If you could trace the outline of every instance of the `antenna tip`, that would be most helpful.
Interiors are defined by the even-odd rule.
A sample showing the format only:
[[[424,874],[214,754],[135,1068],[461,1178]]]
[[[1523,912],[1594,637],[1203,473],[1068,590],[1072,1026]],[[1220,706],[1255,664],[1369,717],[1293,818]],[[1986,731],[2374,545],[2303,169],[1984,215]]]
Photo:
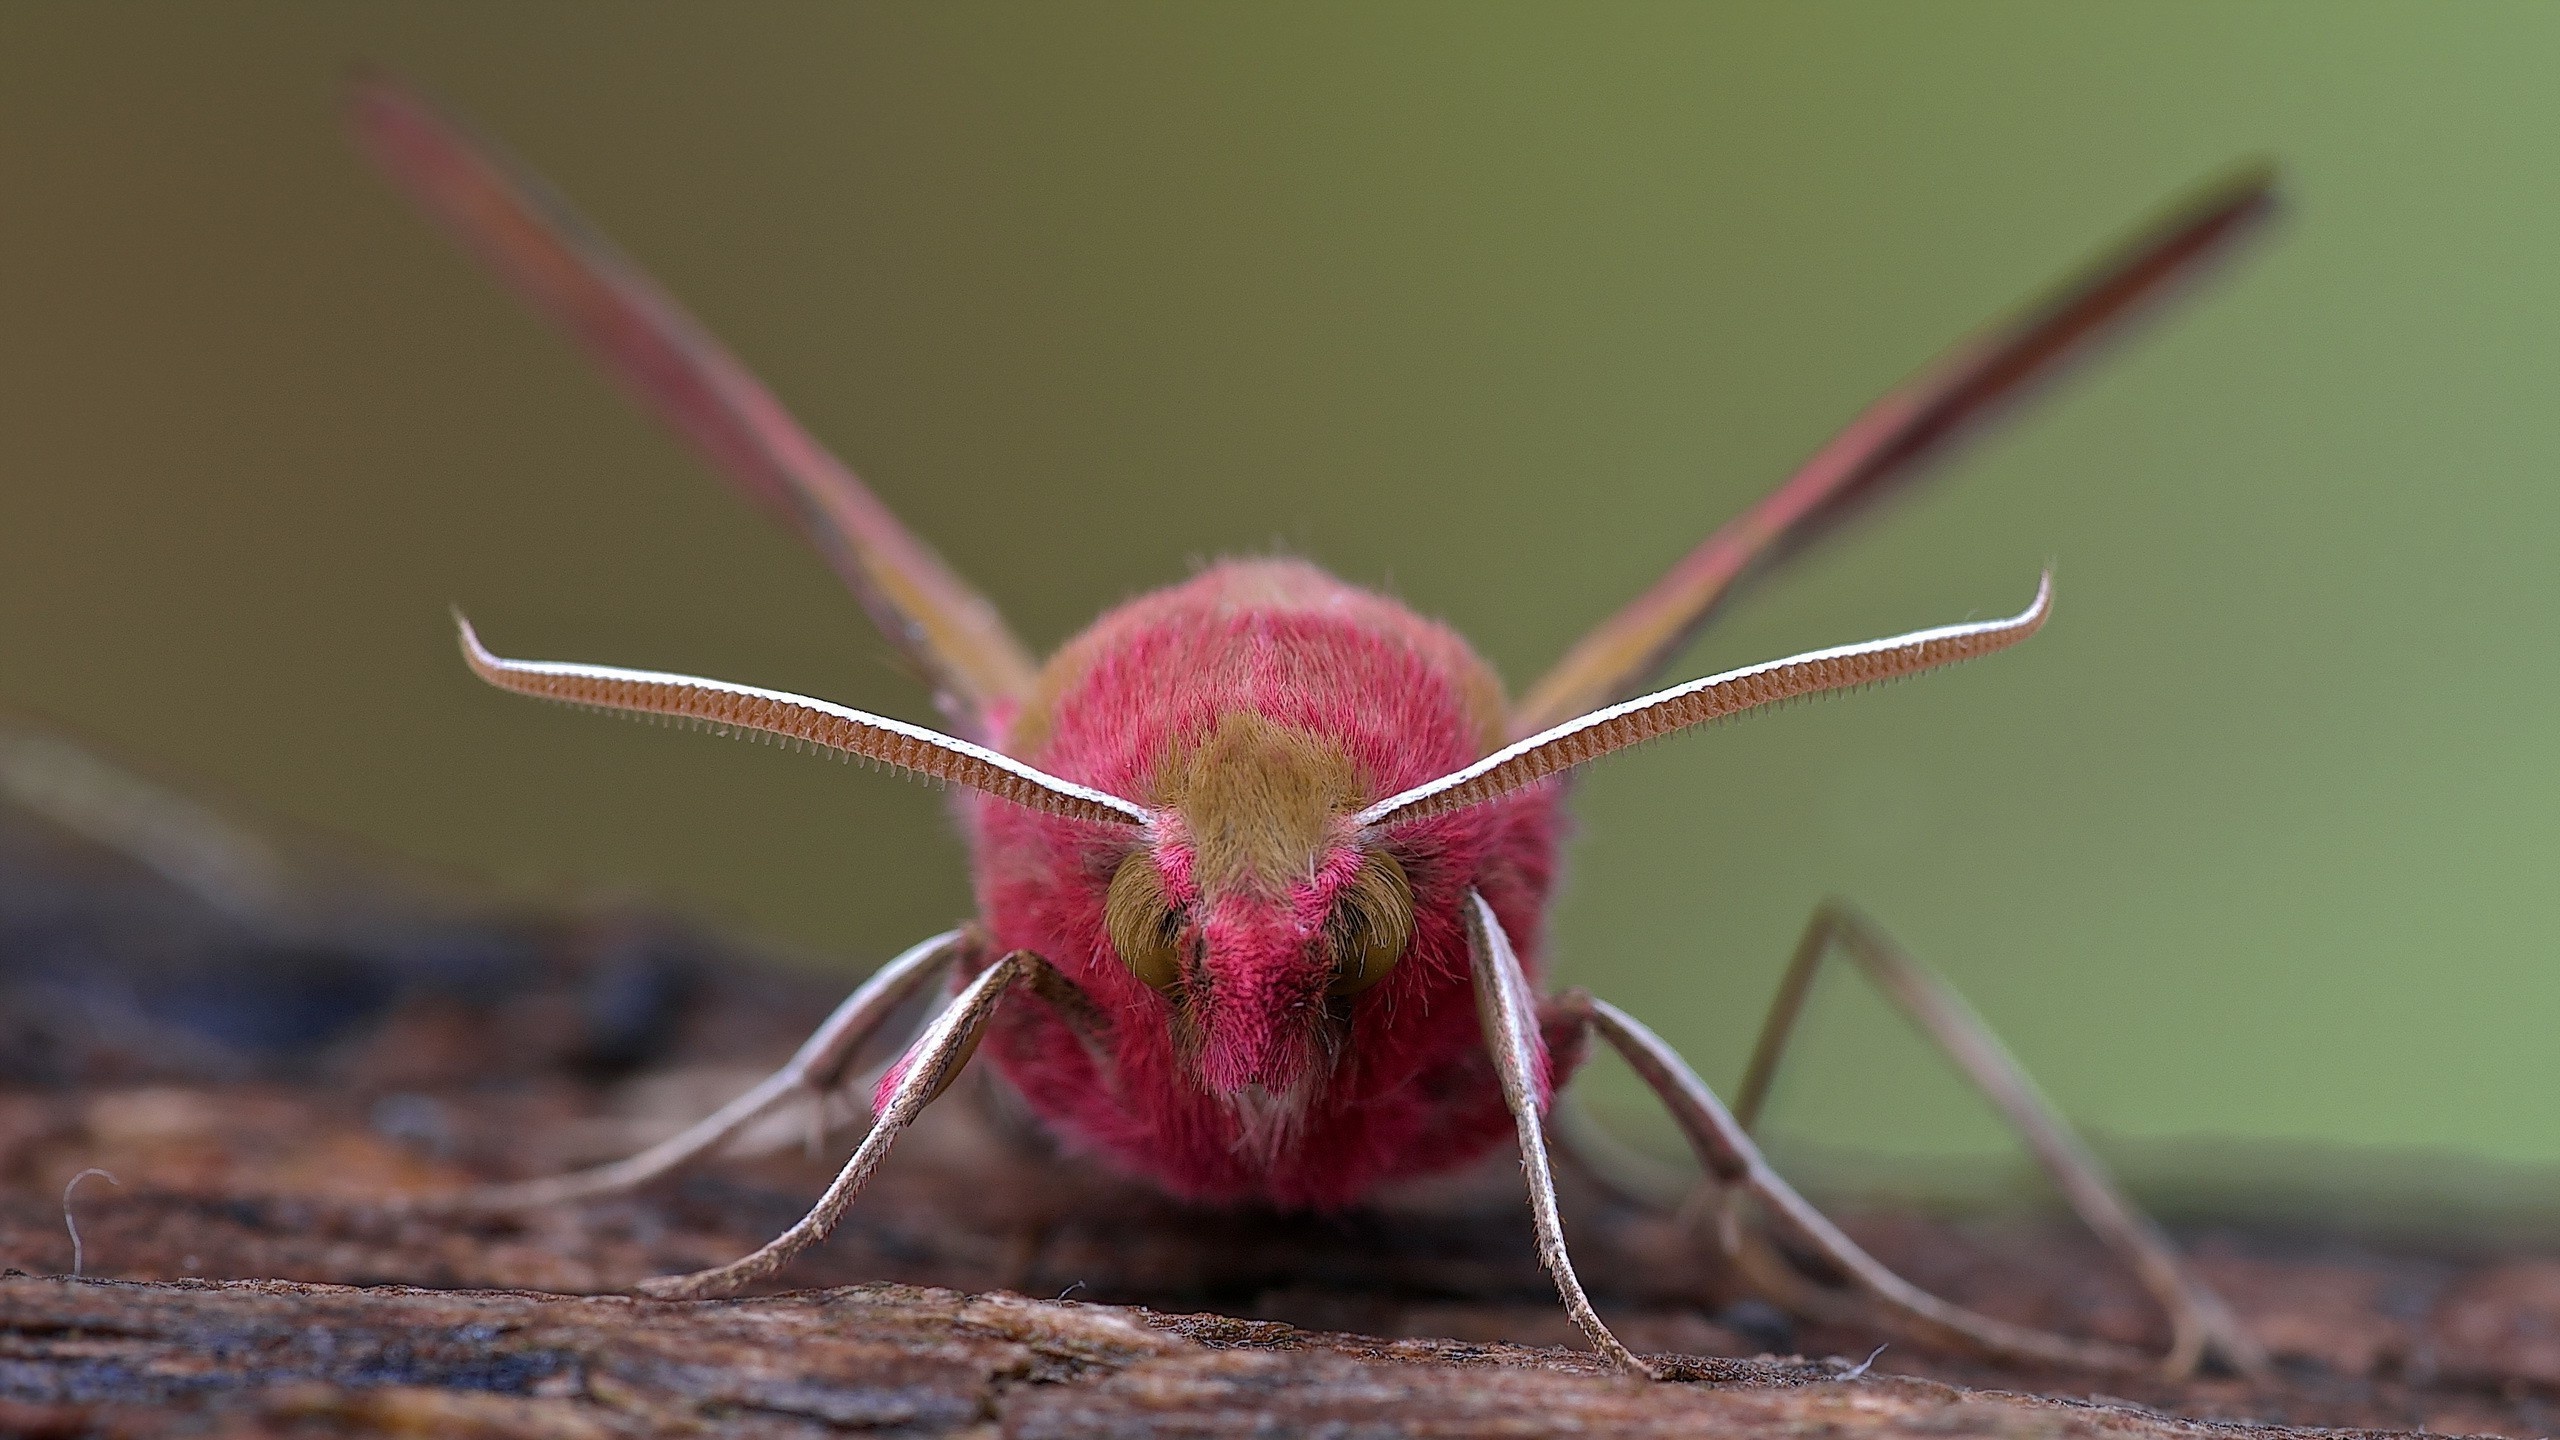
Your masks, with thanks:
[[[480,642],[475,629],[458,605],[449,606],[449,612],[456,628],[458,642],[466,659],[476,670],[494,664],[495,659]]]
[[[2055,589],[2055,570],[2049,562],[2041,571],[2035,594],[2028,607],[2007,624],[2008,628],[2021,632],[2017,638],[2023,639],[2041,629],[2050,617]]]

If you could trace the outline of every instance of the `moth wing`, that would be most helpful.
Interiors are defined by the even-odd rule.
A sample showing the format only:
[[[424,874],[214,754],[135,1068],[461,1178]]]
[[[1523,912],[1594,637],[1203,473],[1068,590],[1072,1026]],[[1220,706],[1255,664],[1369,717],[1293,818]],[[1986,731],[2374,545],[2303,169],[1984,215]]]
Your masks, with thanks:
[[[2258,166],[2211,185],[2037,305],[1955,347],[1870,406],[1763,500],[1710,535],[1643,593],[1586,635],[1516,705],[1509,723],[1513,738],[1530,736],[1640,691],[1742,582],[1786,559],[1913,480],[1975,428],[2204,270],[2273,212],[2275,172]]]
[[[409,198],[594,356],[622,385],[748,495],[778,513],[821,553],[896,647],[923,671],[953,722],[983,739],[990,714],[1011,708],[1031,688],[1035,664],[992,607],[900,522],[854,473],[808,434],[761,383],[669,295],[592,229],[542,181],[400,82],[378,75],[359,76],[349,98],[350,123],[365,153]]]

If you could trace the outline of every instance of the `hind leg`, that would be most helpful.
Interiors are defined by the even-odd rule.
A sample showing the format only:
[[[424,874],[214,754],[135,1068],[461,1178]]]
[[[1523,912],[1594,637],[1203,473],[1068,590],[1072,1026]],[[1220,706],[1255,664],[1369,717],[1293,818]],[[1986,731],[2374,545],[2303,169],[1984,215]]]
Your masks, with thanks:
[[[1540,1083],[1545,1061],[1540,1036],[1557,1024],[1583,1027],[1615,1048],[1674,1116],[1709,1176],[1729,1200],[1716,1211],[1718,1242],[1748,1280],[1782,1305],[1813,1314],[1838,1309],[1838,1293],[1819,1286],[1791,1265],[1765,1234],[1744,1224],[1732,1198],[1751,1197],[1778,1232],[1840,1271],[1872,1312],[1897,1329],[1938,1344],[1989,1355],[2119,1372],[2146,1369],[2154,1362],[2140,1351],[2107,1342],[2075,1339],[1977,1314],[1917,1288],[1869,1255],[1771,1170],[1746,1132],[1686,1063],[1646,1027],[1609,1004],[1575,990],[1537,1002],[1491,907],[1471,893],[1468,912],[1471,965],[1480,1021],[1516,1126],[1538,1249],[1570,1317],[1598,1351],[1629,1373],[1646,1377],[1658,1373],[1618,1341],[1589,1301],[1568,1254],[1549,1160]]]
[[[2249,1374],[2265,1368],[2265,1354],[2214,1293],[2190,1272],[2165,1234],[2138,1208],[1976,1013],[1946,981],[1856,910],[1834,899],[1818,906],[1798,943],[1737,1092],[1732,1114],[1746,1132],[1754,1125],[1823,961],[1842,954],[1994,1105],[2086,1226],[2133,1272],[2169,1316],[2173,1339],[2163,1368],[2181,1376],[2209,1357]]]
[[[1749,1196],[1779,1234],[1839,1272],[1873,1318],[1928,1342],[1991,1356],[2115,1372],[2149,1369],[2158,1362],[2140,1351],[2105,1341],[2077,1339],[1980,1315],[1916,1287],[1871,1256],[1801,1196],[1767,1164],[1748,1134],[1684,1060],[1648,1028],[1606,1002],[1572,990],[1547,1001],[1546,1013],[1578,1017],[1623,1057],[1673,1116],[1725,1201],[1714,1208],[1717,1242],[1751,1283],[1788,1309],[1819,1315],[1841,1312],[1841,1293],[1817,1284],[1791,1264],[1766,1233],[1744,1223],[1736,1201]]]

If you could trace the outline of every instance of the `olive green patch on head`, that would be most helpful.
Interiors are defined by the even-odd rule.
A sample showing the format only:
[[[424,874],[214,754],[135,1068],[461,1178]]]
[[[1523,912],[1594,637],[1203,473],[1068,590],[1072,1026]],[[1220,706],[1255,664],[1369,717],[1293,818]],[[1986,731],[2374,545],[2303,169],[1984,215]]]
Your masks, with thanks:
[[[1195,876],[1204,892],[1275,894],[1311,877],[1334,839],[1338,822],[1364,804],[1366,788],[1349,756],[1336,742],[1281,725],[1257,712],[1227,712],[1205,738],[1170,755],[1158,775],[1153,802],[1179,811],[1192,842]]]
[[[1329,993],[1341,997],[1356,996],[1384,979],[1408,949],[1415,923],[1413,894],[1401,864],[1383,850],[1371,852],[1335,904],[1332,938],[1336,953],[1336,971]]]
[[[1127,855],[1118,868],[1106,895],[1105,932],[1119,958],[1138,978],[1159,991],[1171,991],[1182,979],[1180,936],[1176,914],[1164,891],[1153,860],[1144,850]]]

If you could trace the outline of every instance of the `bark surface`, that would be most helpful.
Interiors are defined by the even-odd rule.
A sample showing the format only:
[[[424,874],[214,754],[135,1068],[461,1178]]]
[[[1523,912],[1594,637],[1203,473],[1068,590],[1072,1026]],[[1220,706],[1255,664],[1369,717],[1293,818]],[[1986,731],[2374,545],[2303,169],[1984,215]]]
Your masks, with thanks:
[[[636,1194],[509,1220],[402,1213],[391,1202],[484,1179],[533,1175],[629,1151],[710,1109],[783,1057],[837,996],[740,946],[640,912],[500,913],[336,861],[291,913],[235,903],[0,806],[0,1323],[0,1434],[886,1435],[1656,1435],[1715,1433],[2142,1435],[2269,1434],[2261,1425],[2544,1435],[2560,1417],[2560,1243],[2527,1217],[2497,1229],[2444,1209],[2388,1232],[2338,1222],[2374,1207],[2303,1182],[2271,1204],[2207,1185],[2173,1212],[2202,1269],[2279,1358],[2274,1379],[2115,1377],[1998,1367],[1901,1343],[1853,1323],[1794,1323],[1742,1295],[1676,1222],[1574,1183],[1566,1219],[1586,1283],[1623,1338],[1688,1378],[1654,1386],[1621,1380],[1580,1350],[1535,1260],[1517,1174],[1507,1161],[1340,1218],[1187,1208],[1046,1147],[989,1091],[962,1086],[917,1127],[836,1237],[779,1278],[789,1293],[683,1304],[620,1297],[637,1279],[732,1258],[795,1220],[854,1138],[844,1123],[808,1152],[812,1113],[783,1117],[740,1155]],[[1907,1205],[1846,1210],[1858,1238],[1917,1282],[2006,1318],[2149,1344],[2161,1322],[2086,1238],[2031,1210],[1950,1218]],[[96,1166],[71,1196],[85,1278],[74,1279],[64,1182]],[[2483,1176],[2440,1181],[2477,1195]]]

